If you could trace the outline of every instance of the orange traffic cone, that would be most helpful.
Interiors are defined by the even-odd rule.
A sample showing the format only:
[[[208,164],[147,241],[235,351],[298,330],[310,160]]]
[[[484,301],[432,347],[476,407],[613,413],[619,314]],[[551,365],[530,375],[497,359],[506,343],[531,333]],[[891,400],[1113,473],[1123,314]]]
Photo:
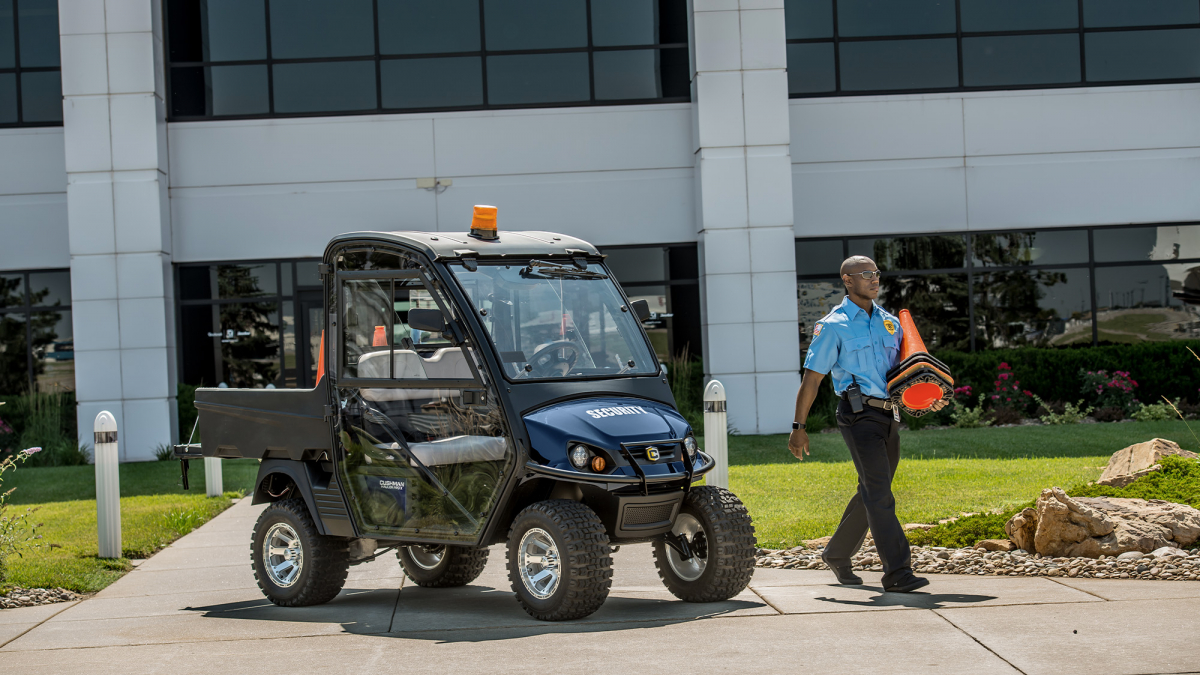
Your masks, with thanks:
[[[910,312],[906,309],[899,312],[899,320],[903,332],[900,360],[887,374],[889,395],[894,405],[901,407],[910,415],[918,417],[928,413],[935,402],[953,397],[954,381],[946,365],[929,354],[912,319]]]
[[[375,326],[374,329],[372,347],[384,347],[388,346],[385,326]]]

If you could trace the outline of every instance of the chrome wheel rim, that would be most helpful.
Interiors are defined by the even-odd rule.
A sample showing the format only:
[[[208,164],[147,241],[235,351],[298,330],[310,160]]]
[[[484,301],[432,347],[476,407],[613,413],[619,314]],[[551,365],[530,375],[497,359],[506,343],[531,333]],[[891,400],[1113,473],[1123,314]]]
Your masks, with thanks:
[[[550,534],[541,528],[532,528],[523,535],[518,546],[518,564],[522,582],[527,591],[538,599],[544,600],[552,596],[558,587],[561,574],[559,552]]]
[[[272,583],[281,588],[288,588],[295,584],[303,568],[304,558],[301,541],[294,529],[288,523],[276,523],[268,530],[263,543],[263,560],[265,569]]]
[[[408,553],[410,558],[416,566],[424,570],[433,570],[439,566],[444,558],[446,550],[445,546],[434,546],[414,545],[408,547]]]
[[[680,512],[671,530],[673,534],[681,536],[688,542],[693,557],[685,561],[674,548],[664,545],[668,564],[675,575],[687,582],[695,581],[703,575],[707,565],[707,551],[704,550],[705,555],[701,556],[698,550],[705,547],[695,545],[698,539],[702,540],[705,538],[703,526],[692,514]]]

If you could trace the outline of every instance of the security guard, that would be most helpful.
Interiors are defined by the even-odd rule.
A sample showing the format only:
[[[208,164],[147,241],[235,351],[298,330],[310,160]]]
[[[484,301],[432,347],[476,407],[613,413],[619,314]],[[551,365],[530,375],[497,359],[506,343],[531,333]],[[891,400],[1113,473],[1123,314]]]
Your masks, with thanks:
[[[853,573],[851,558],[860,549],[869,527],[884,569],[883,584],[886,591],[910,592],[930,583],[912,573],[910,548],[896,513],[891,485],[899,459],[899,413],[887,398],[886,373],[895,365],[903,333],[898,318],[874,303],[879,293],[879,269],[869,257],[855,256],[843,261],[840,272],[847,294],[842,303],[816,324],[804,367],[802,383],[797,395],[795,419],[788,449],[800,460],[809,452],[809,441],[804,425],[824,375],[832,373],[834,389],[841,399],[837,409],[837,424],[850,451],[859,479],[857,493],[852,497],[835,532],[821,556],[841,584],[862,584],[862,579]],[[946,404],[940,400],[932,409],[939,410]]]

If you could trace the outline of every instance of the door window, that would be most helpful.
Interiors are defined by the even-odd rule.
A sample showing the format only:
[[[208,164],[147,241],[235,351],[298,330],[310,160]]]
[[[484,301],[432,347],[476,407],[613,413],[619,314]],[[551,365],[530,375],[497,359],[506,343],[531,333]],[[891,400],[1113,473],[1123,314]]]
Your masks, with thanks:
[[[494,504],[515,455],[495,396],[478,371],[479,361],[469,341],[457,345],[444,333],[416,328],[408,322],[412,310],[439,310],[433,291],[417,278],[341,279],[341,366],[339,378],[359,386],[339,386],[341,469],[354,515],[362,530],[385,536],[452,542],[474,542]]]

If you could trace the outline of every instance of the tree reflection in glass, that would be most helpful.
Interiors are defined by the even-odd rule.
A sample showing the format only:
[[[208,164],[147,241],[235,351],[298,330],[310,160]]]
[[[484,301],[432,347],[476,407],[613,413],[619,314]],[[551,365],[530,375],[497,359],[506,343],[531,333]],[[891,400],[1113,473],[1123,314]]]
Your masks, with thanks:
[[[280,375],[278,309],[276,302],[241,302],[220,305],[220,322],[213,332],[221,332],[221,347],[224,382],[234,388],[260,388],[276,382]],[[259,280],[252,267],[235,265],[224,265],[217,268],[220,297],[253,297],[266,294],[259,286]]]

